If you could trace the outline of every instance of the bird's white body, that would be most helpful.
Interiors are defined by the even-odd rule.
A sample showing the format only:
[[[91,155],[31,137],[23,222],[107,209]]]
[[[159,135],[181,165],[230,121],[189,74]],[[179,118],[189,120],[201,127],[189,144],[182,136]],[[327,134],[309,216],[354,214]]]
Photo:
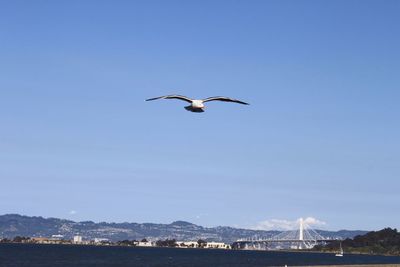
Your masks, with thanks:
[[[205,107],[203,101],[204,100],[192,100],[192,104],[191,104],[193,108],[203,108]]]
[[[205,99],[191,99],[185,96],[179,95],[166,95],[168,96],[164,96],[147,99],[146,101],[150,101],[160,99],[178,99],[190,103],[190,105],[185,107],[186,110],[193,112],[199,113],[204,112],[205,107],[204,102],[215,101],[233,102],[241,104],[248,105],[248,103],[239,100],[221,96],[214,97],[210,97]]]

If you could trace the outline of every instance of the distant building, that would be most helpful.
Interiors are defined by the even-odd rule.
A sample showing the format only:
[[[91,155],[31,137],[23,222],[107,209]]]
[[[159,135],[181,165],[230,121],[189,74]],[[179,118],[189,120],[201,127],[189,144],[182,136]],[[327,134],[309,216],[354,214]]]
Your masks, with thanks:
[[[100,243],[109,242],[109,239],[105,238],[94,238],[94,243]]]
[[[204,248],[221,249],[231,249],[231,245],[220,242],[207,242],[204,244]],[[196,241],[177,241],[176,244],[181,248],[198,248],[199,246],[198,242]]]
[[[205,246],[205,248],[223,249],[229,249],[232,247],[228,244],[227,244],[220,242],[207,242]]]
[[[138,241],[136,244],[136,246],[143,247],[150,247],[155,246],[155,243],[150,241]]]
[[[61,240],[65,237],[64,236],[60,234],[55,234],[57,235],[52,235],[51,238],[53,240]]]
[[[77,243],[75,244],[79,243],[82,243],[82,236],[78,235],[77,235],[73,237],[73,243]]]
[[[49,238],[45,237],[33,237],[28,241],[23,243],[31,242],[31,243],[48,244],[61,244],[65,242],[64,240],[57,238],[52,238],[54,237]]]
[[[178,241],[175,243],[179,246],[177,247],[186,248],[198,248],[199,246],[198,242],[196,241]]]
[[[50,241],[48,238],[44,237],[35,237],[31,238],[32,241],[36,243],[49,243]]]

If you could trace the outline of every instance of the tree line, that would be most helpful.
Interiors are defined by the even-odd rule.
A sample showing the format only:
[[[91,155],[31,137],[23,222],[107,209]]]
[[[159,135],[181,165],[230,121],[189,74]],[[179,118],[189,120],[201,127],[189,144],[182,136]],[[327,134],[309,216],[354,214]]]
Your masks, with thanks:
[[[395,229],[389,228],[385,228],[379,231],[373,231],[369,232],[364,235],[360,235],[356,236],[352,239],[348,238],[342,241],[337,240],[323,245],[318,245],[314,247],[314,250],[331,252],[338,251],[341,244],[345,253],[360,253],[377,254],[396,255],[400,255],[400,233]]]

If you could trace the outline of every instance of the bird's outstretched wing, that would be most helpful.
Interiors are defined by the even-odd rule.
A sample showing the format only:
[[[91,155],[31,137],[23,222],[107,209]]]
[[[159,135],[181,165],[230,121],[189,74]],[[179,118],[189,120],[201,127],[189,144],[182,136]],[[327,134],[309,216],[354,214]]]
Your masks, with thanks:
[[[163,96],[147,99],[146,100],[146,101],[150,101],[160,99],[177,99],[185,101],[191,103],[192,101],[191,99],[185,96],[179,95],[165,95],[167,96]]]
[[[247,105],[249,105],[250,104],[239,100],[226,97],[220,96],[214,96],[216,97],[211,97],[204,99],[203,98],[203,102],[216,101],[233,102],[242,104]]]

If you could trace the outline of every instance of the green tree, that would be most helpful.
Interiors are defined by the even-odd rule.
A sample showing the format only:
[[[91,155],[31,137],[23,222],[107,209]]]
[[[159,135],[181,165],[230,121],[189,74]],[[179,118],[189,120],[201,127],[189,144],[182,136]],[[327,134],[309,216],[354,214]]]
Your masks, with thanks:
[[[204,240],[200,239],[196,242],[198,243],[198,247],[200,248],[204,248],[207,244],[208,243]]]

